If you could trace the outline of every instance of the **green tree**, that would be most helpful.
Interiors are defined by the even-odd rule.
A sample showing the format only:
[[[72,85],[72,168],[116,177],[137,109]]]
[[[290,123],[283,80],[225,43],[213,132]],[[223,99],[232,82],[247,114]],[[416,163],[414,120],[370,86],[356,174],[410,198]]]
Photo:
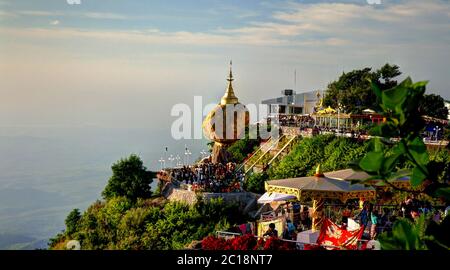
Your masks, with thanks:
[[[374,110],[378,110],[378,101],[377,96],[372,92],[369,80],[377,84],[381,90],[385,90],[397,85],[397,81],[393,80],[393,79],[401,74],[399,67],[395,65],[386,64],[378,70],[373,72],[371,68],[366,68],[358,70],[354,70],[350,72],[342,74],[337,81],[332,82],[328,85],[324,99],[324,105],[334,108],[338,108],[338,103],[340,103],[346,113],[360,113],[365,109],[369,108]]]
[[[243,139],[239,140],[231,145],[228,149],[228,151],[231,155],[232,157],[234,162],[239,163],[243,162],[245,158],[247,158],[249,154],[251,154],[259,144],[259,141],[255,139],[249,139],[248,136]]]
[[[137,155],[132,154],[128,158],[122,159],[112,165],[112,170],[113,174],[109,180],[107,185],[101,194],[106,200],[117,196],[123,196],[134,202],[139,198],[149,198],[152,194],[150,186],[153,180],[154,174],[153,172],[147,170],[142,161]]]
[[[265,181],[267,181],[269,177],[266,173],[254,173],[248,177],[244,183],[244,189],[247,191],[261,194],[265,192],[265,184],[264,186]]]
[[[114,246],[116,249],[127,250],[133,249],[134,250],[143,248],[142,236],[145,232],[147,224],[153,223],[157,221],[160,217],[161,210],[157,207],[144,208],[138,207],[137,208],[133,208],[125,212],[117,228],[117,240]]]
[[[81,214],[79,210],[80,209],[73,209],[66,218],[65,221],[66,229],[66,233],[67,235],[71,235],[77,231],[78,229],[81,218]]]
[[[313,174],[318,164],[322,164],[325,171],[330,170],[346,169],[352,158],[357,158],[362,156],[367,150],[367,145],[355,141],[349,138],[338,138],[333,135],[320,135],[309,138],[303,138],[293,147],[289,154],[284,157],[279,163],[269,169],[268,172],[270,179],[276,179],[296,177],[301,177]]]
[[[427,95],[426,93],[423,98],[419,104],[419,110],[420,114],[429,116],[442,119],[447,119],[448,115],[448,110],[445,106],[445,101],[440,95],[432,94]]]
[[[378,77],[380,78],[379,80],[379,84],[381,89],[389,89],[397,85],[397,81],[392,79],[400,75],[401,75],[401,73],[398,66],[396,65],[391,65],[387,63],[376,72]]]
[[[260,130],[265,130],[270,131],[270,126],[268,127],[264,125],[257,124],[246,128],[245,134],[244,138],[241,139],[232,144],[227,150],[231,154],[233,161],[237,163],[241,163],[254,151],[255,151],[261,141],[260,135],[262,131]]]

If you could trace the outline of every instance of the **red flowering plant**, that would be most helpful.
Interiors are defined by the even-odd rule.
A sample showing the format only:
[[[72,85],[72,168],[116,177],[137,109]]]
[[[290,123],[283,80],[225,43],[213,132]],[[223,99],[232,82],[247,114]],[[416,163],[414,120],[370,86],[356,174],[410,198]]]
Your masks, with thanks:
[[[264,248],[265,241],[264,238],[259,238],[255,247],[254,246],[254,250],[263,250]]]
[[[326,250],[325,248],[319,245],[305,244],[303,250]]]
[[[247,234],[247,235],[235,237],[232,241],[232,249],[235,250],[251,250],[257,245],[257,241],[253,234]]]
[[[253,234],[248,234],[243,236],[238,236],[232,239],[226,240],[222,238],[218,238],[214,236],[208,236],[202,240],[202,249],[207,250],[295,250],[295,243],[283,241],[276,237],[272,237],[267,239],[261,238],[258,241]]]
[[[202,240],[202,249],[207,250],[253,250],[257,243],[256,239],[253,235],[249,234],[242,236],[238,236],[232,239],[225,240],[225,239],[214,236],[208,236]]]
[[[264,246],[264,250],[278,250],[278,246],[280,246],[280,242],[281,242],[278,238],[274,237],[269,237],[265,242]]]
[[[202,240],[201,245],[203,250],[229,250],[231,247],[231,242],[224,239],[213,236],[208,236]]]
[[[295,243],[291,242],[283,241],[280,239],[276,237],[271,237],[266,239],[262,238],[259,239],[256,246],[255,246],[254,250],[295,250],[296,248]]]

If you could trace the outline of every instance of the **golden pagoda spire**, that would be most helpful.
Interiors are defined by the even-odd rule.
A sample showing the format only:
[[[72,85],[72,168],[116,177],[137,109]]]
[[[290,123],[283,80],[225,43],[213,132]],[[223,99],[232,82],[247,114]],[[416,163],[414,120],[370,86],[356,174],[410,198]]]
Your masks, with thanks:
[[[237,104],[238,102],[238,98],[235,96],[232,84],[233,79],[232,70],[232,61],[230,61],[229,74],[228,79],[227,77],[228,85],[227,89],[221,100],[221,104],[223,105],[230,104]]]

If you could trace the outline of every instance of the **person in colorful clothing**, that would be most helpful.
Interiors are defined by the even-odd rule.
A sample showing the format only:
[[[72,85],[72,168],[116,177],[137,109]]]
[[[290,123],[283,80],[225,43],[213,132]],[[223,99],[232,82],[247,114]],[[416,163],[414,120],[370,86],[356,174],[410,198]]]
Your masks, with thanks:
[[[378,210],[375,210],[371,212],[371,228],[370,233],[371,239],[375,239],[375,238],[377,235],[377,226],[379,222],[379,217]]]

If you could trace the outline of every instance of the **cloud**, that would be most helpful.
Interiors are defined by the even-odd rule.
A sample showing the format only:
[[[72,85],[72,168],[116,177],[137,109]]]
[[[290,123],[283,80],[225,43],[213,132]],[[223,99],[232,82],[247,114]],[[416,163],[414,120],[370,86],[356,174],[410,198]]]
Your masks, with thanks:
[[[58,29],[55,38],[67,36],[76,37],[76,36],[111,40],[160,44],[185,44],[202,46],[215,45],[231,46],[235,45],[242,46],[315,46],[319,45],[337,47],[347,46],[360,47],[369,46],[373,42],[387,46],[405,44],[409,44],[413,41],[421,44],[442,41],[448,42],[450,38],[450,5],[443,1],[425,1],[412,0],[378,5],[371,5],[351,2],[343,3],[324,2],[316,3],[306,3],[288,2],[263,21],[251,21],[247,19],[247,23],[243,27],[210,29],[205,31],[161,31],[157,29],[150,30],[131,30],[127,31],[105,30]],[[137,18],[115,13],[95,12],[64,13],[59,11],[22,10],[16,14],[31,16],[74,16],[102,20],[128,20]],[[244,18],[256,15],[256,11],[249,11],[222,5],[210,12],[228,11]],[[45,29],[27,29],[23,30],[17,29],[23,36],[27,30],[33,36]],[[8,13],[2,15],[9,16],[15,15]],[[48,35],[52,38],[52,31]]]
[[[18,10],[20,11],[11,12],[7,13],[10,15],[19,16],[36,16],[43,17],[62,16],[66,16],[83,18],[98,19],[119,20],[123,20],[132,19],[132,18],[124,15],[115,13],[93,12],[70,12],[54,11],[32,10]],[[133,19],[137,19],[141,17],[133,17]]]
[[[60,23],[60,21],[58,20],[54,20],[50,22],[50,25],[59,25]]]
[[[415,0],[411,0],[379,5],[373,5],[353,3],[332,3],[328,2],[314,3],[307,3],[287,2],[281,10],[275,11],[263,21],[248,21],[243,27],[227,28],[218,28],[205,31],[163,31],[159,29],[117,30],[88,30],[72,28],[45,29],[31,28],[2,30],[23,36],[27,35],[46,38],[80,38],[103,39],[113,41],[152,44],[207,46],[255,46],[314,47],[318,46],[365,50],[369,51],[373,46],[388,48],[394,46],[402,46],[406,44],[410,47],[421,45],[433,46],[437,44],[448,47],[450,39],[450,4],[439,0],[426,2]],[[126,20],[131,18],[124,15],[113,13],[89,12],[87,13],[67,13],[63,15],[85,17],[93,19]],[[22,10],[18,14],[34,16],[49,16],[62,15],[59,11],[52,12],[33,10]],[[236,10],[232,7],[220,6],[216,10]],[[235,12],[244,14],[246,10],[240,10]]]
[[[14,13],[9,12],[1,10],[0,11],[0,20],[3,19],[16,17],[18,16]]]
[[[263,36],[271,38],[284,40],[283,44],[303,44],[308,41],[314,40],[319,41],[324,40],[337,41],[328,43],[335,46],[352,44],[356,45],[360,44],[370,45],[370,41],[387,44],[404,44],[413,41],[421,43],[430,43],[440,41],[447,41],[450,34],[450,6],[448,2],[440,1],[425,1],[411,0],[377,6],[352,3],[299,3],[289,2],[283,11],[277,11],[272,14],[272,20],[259,22],[252,22],[245,27],[229,29],[219,29],[223,33],[236,34],[252,36]],[[429,37],[436,40],[428,39]]]
[[[253,99],[272,97],[278,88],[290,87],[292,70],[296,69],[300,75],[299,89],[322,89],[342,71],[369,66],[377,68],[387,62],[398,64],[406,75],[411,75],[414,80],[431,80],[429,89],[448,97],[448,64],[450,60],[449,5],[441,1],[423,3],[413,0],[408,2],[387,3],[377,6],[335,3],[304,4],[292,3],[272,13],[266,19],[249,20],[241,27],[215,28],[199,31],[188,31],[182,28],[172,31],[145,26],[141,28],[125,30],[43,26],[37,27],[0,27],[0,51],[5,60],[0,63],[0,69],[5,75],[2,89],[18,92],[19,87],[23,87],[21,96],[6,104],[20,104],[19,100],[30,100],[29,93],[35,91],[35,96],[50,100],[53,93],[42,95],[42,89],[54,89],[75,92],[84,91],[94,105],[95,98],[91,98],[90,90],[99,91],[98,100],[112,92],[151,91],[158,93],[167,93],[172,90],[186,98],[199,88],[210,94],[213,89],[219,89],[217,93],[222,94],[225,59],[232,58],[236,60],[237,86],[239,97]],[[65,17],[45,18],[45,24],[57,18],[66,26]],[[94,14],[99,19],[115,16],[101,16]],[[76,13],[82,19],[86,13]],[[95,26],[95,21],[91,21],[89,27]],[[15,42],[1,42],[9,39]],[[28,80],[23,80],[25,73]]]
[[[34,16],[60,16],[64,15],[64,13],[59,11],[50,11],[32,10],[22,10],[17,12],[17,14],[21,15]]]
[[[104,19],[121,20],[125,20],[129,18],[129,17],[120,14],[112,13],[105,13],[93,12],[83,13],[84,18],[85,17],[95,19]]]
[[[54,38],[75,37],[148,44],[154,44],[208,46],[259,46],[312,47],[322,46],[353,49],[367,49],[374,45],[387,47],[407,45],[411,47],[418,45],[444,44],[450,40],[450,5],[440,1],[421,2],[413,0],[406,2],[402,1],[394,4],[386,4],[379,7],[350,3],[323,3],[307,4],[290,2],[283,10],[274,12],[270,18],[264,21],[250,21],[244,27],[230,28],[220,28],[202,32],[188,31],[162,31],[158,29],[128,30],[83,30],[74,28],[54,29],[10,29],[10,33],[16,31],[18,35],[31,35],[37,37]],[[124,20],[130,17],[112,13],[91,13],[77,14],[94,19],[107,19]],[[55,15],[55,13],[38,11],[22,11],[21,14],[28,14],[38,16]]]

